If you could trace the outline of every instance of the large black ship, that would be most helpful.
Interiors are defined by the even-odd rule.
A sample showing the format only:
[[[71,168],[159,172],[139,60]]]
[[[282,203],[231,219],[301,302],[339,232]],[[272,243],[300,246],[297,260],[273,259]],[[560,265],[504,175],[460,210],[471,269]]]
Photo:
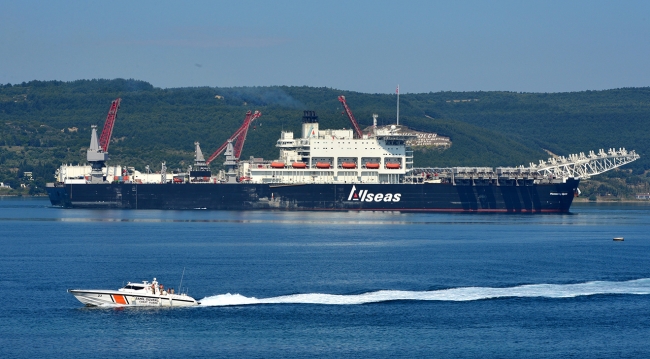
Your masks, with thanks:
[[[57,182],[48,184],[47,189],[52,205],[67,208],[178,209],[251,210],[388,211],[439,212],[497,212],[520,213],[568,212],[581,179],[638,159],[638,155],[623,149],[553,158],[527,167],[479,167],[417,168],[413,166],[413,154],[408,142],[416,136],[397,125],[379,128],[375,125],[365,132],[361,131],[342,96],[342,102],[353,124],[353,129],[319,130],[317,115],[312,111],[305,111],[302,122],[302,137],[294,138],[293,132],[282,132],[276,146],[280,148],[280,157],[272,162],[252,157],[248,160],[239,160],[248,125],[262,114],[248,112],[243,126],[206,161],[197,142],[194,164],[186,173],[167,174],[164,162],[159,173],[142,173],[130,167],[105,165],[112,126],[119,103],[114,102],[99,142],[93,127],[87,166],[62,165],[56,173]],[[214,175],[208,165],[225,150],[225,169]]]
[[[568,212],[580,181],[571,179],[563,183],[539,185],[533,183],[520,185],[416,184],[230,184],[194,184],[190,183],[176,184],[148,184],[126,183],[96,184],[68,184],[47,188],[53,205],[71,208],[187,209],[250,210],[260,209],[297,210],[359,210],[384,211],[525,212]]]

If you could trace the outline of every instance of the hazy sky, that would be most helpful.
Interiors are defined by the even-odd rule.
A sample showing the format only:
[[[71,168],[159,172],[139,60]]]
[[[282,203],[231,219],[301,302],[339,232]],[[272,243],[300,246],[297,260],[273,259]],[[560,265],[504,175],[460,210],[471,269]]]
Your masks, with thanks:
[[[402,93],[489,90],[536,92],[556,92],[650,86],[650,1],[432,1],[353,1],[320,0],[283,1],[50,1],[0,0],[0,84],[35,80],[70,80],[100,78],[132,78],[147,81],[157,87],[303,85],[375,93],[393,93],[398,83]]]

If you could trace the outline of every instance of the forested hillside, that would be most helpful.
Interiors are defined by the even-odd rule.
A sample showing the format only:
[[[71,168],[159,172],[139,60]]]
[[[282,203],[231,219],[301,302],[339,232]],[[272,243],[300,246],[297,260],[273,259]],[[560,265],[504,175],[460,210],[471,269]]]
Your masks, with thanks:
[[[379,124],[390,124],[395,122],[396,96],[387,94],[365,94],[325,88],[297,87],[185,88],[161,89],[143,81],[118,79],[114,80],[83,80],[71,82],[42,81],[0,86],[0,181],[16,187],[29,182],[30,193],[39,193],[45,182],[51,181],[55,169],[62,163],[84,163],[90,138],[90,126],[96,123],[101,131],[111,101],[120,96],[122,100],[110,147],[111,162],[131,165],[142,171],[147,164],[157,170],[165,160],[169,169],[186,168],[193,160],[193,143],[198,140],[207,157],[240,126],[247,110],[260,110],[263,114],[249,131],[242,157],[256,156],[272,159],[279,155],[275,143],[281,130],[299,131],[302,110],[316,110],[323,128],[341,128],[350,126],[336,97],[344,94],[362,128],[372,124],[372,113],[379,114]],[[415,166],[484,166],[519,165],[548,158],[546,150],[559,155],[613,147],[633,148],[643,157],[625,168],[631,172],[607,174],[591,192],[605,194],[628,194],[647,187],[646,171],[650,166],[648,135],[650,131],[650,87],[612,90],[546,94],[502,92],[447,92],[400,95],[400,123],[415,129],[449,136],[453,144],[449,150],[421,149],[415,151]],[[34,181],[30,182],[22,176],[26,170],[34,173]]]

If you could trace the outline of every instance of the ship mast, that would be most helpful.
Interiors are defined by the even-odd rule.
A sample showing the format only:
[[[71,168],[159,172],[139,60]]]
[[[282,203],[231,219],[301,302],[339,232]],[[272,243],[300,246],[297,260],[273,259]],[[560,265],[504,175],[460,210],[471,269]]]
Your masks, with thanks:
[[[398,83],[396,91],[397,97],[397,117],[396,124],[399,125],[399,85]]]

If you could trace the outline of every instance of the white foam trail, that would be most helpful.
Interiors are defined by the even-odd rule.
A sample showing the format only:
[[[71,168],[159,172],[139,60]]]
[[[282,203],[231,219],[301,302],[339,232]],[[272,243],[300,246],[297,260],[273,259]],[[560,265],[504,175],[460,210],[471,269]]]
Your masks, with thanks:
[[[466,287],[429,291],[412,291],[384,290],[352,295],[341,295],[314,293],[290,295],[259,299],[254,297],[246,297],[239,294],[225,294],[206,297],[200,300],[201,306],[233,306],[263,304],[312,304],[335,305],[350,305],[402,300],[441,301],[470,301],[495,298],[516,297],[524,298],[529,297],[566,298],[603,294],[628,294],[645,295],[650,294],[650,278],[644,278],[625,282],[596,281],[574,284],[540,284],[524,285],[506,288],[476,287]]]

